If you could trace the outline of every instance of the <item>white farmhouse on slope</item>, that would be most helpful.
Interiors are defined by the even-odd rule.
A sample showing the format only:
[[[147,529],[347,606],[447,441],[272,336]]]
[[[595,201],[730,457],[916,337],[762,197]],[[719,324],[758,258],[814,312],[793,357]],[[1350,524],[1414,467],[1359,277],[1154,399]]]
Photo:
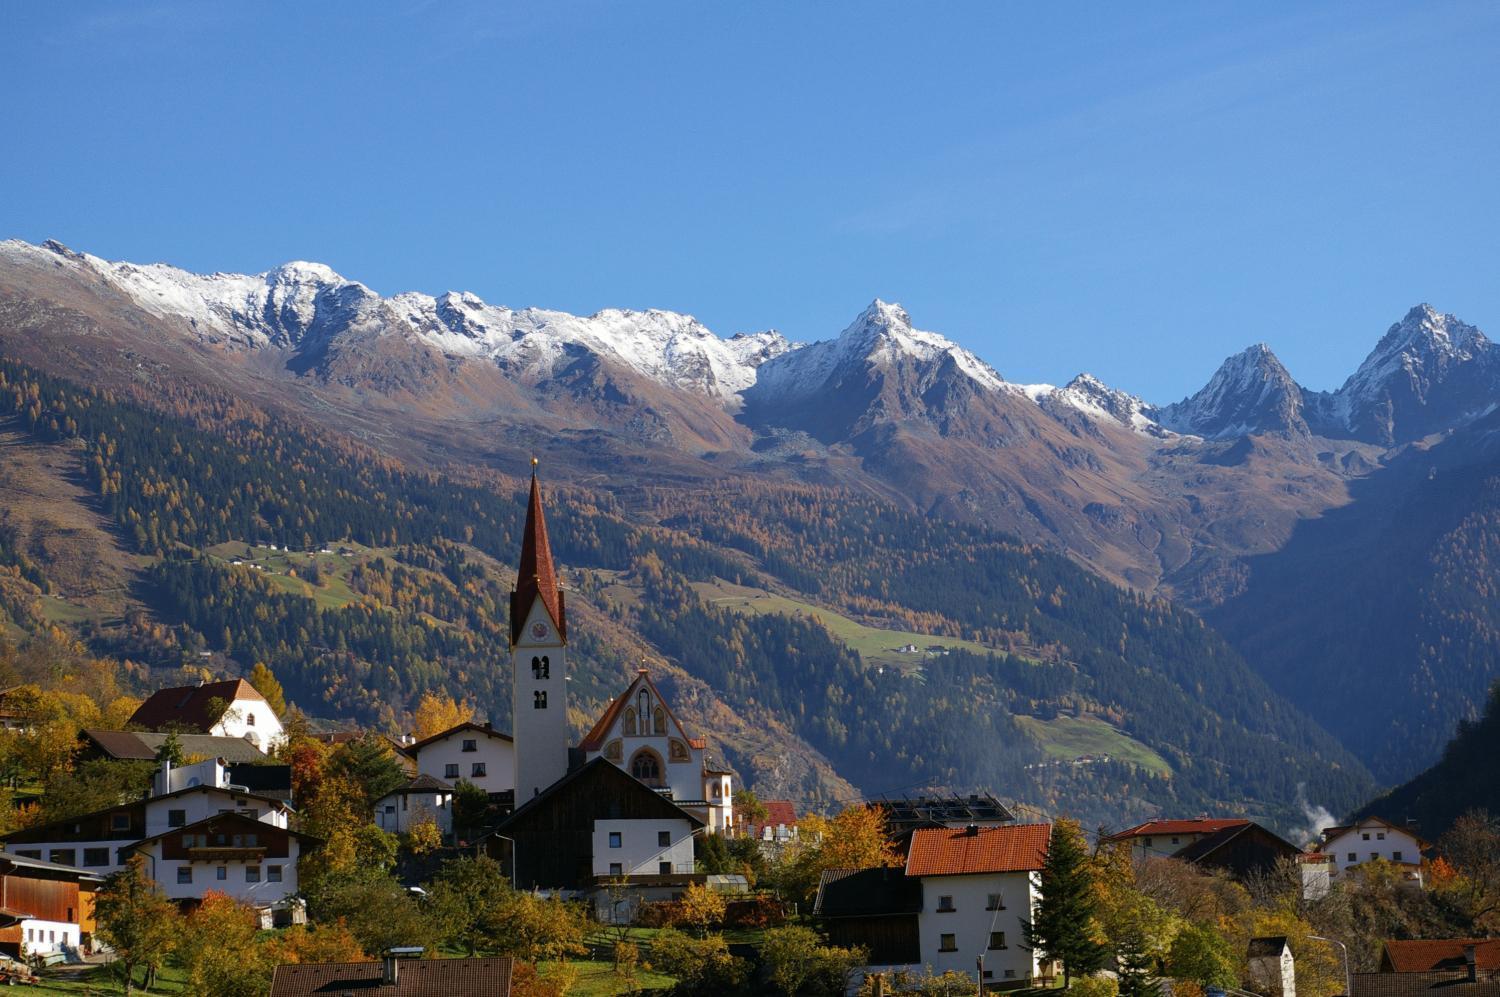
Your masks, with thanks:
[[[466,722],[407,746],[404,752],[415,760],[417,773],[453,785],[462,779],[493,795],[515,790],[516,758],[514,741],[511,736],[494,730],[489,724]]]
[[[130,725],[151,730],[177,730],[202,734],[242,738],[263,751],[268,751],[284,738],[283,725],[264,697],[243,678],[225,681],[159,690],[146,700],[130,718]]]
[[[1430,846],[1411,830],[1378,817],[1369,817],[1351,824],[1322,829],[1323,839],[1314,852],[1327,857],[1323,861],[1329,877],[1334,881],[1355,867],[1377,859],[1389,862],[1401,868],[1405,882],[1418,887],[1422,885],[1421,861],[1422,851]]]

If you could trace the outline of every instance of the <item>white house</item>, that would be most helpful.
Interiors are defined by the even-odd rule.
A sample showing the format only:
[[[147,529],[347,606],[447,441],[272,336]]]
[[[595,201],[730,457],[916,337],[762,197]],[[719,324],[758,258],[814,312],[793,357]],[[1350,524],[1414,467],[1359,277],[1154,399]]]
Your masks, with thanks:
[[[26,829],[4,836],[5,849],[19,856],[80,868],[103,876],[120,869],[127,859],[129,848],[144,839],[215,816],[232,814],[285,831],[291,809],[284,801],[217,786],[200,784],[127,804]]]
[[[664,791],[676,805],[702,819],[711,833],[730,833],[734,827],[732,774],[705,764],[705,740],[688,736],[643,667],[626,691],[612,701],[580,745],[588,761],[602,757],[649,787]]]
[[[1322,831],[1323,841],[1315,848],[1315,853],[1327,856],[1328,875],[1335,882],[1351,869],[1373,860],[1384,860],[1402,868],[1405,880],[1413,886],[1422,886],[1421,851],[1431,846],[1411,830],[1377,817],[1369,817],[1352,824],[1327,828]]]
[[[284,730],[280,720],[263,696],[243,678],[160,690],[146,700],[131,717],[129,724],[153,730],[178,730],[212,735],[242,738],[265,752],[284,739]]]
[[[1024,981],[1041,975],[1036,955],[1024,946],[1023,923],[1031,920],[1040,896],[1040,873],[1051,837],[1051,824],[1020,824],[985,828],[976,827],[919,829],[913,833],[905,870],[906,877],[921,882],[921,909],[917,919],[921,963],[939,974],[950,970],[974,974],[977,958],[984,958],[984,982]]]
[[[1196,818],[1151,820],[1108,836],[1104,841],[1108,843],[1124,843],[1130,846],[1134,858],[1141,859],[1172,857],[1188,845],[1229,828],[1246,826],[1250,821],[1243,818],[1210,818],[1206,814]]]
[[[220,813],[146,838],[121,851],[145,856],[147,872],[158,884],[166,897],[184,904],[200,901],[208,890],[216,891],[253,906],[261,913],[263,926],[296,922],[306,918],[294,896],[298,893],[298,861],[311,839],[300,833],[235,812]]]
[[[515,790],[515,746],[512,737],[494,730],[490,725],[467,722],[406,746],[405,752],[415,760],[417,773],[452,785],[461,780],[469,782],[493,795]]]
[[[384,796],[375,805],[375,824],[390,833],[406,833],[415,825],[429,818],[434,821],[445,839],[452,833],[453,823],[452,804],[454,792],[452,785],[423,773]]]

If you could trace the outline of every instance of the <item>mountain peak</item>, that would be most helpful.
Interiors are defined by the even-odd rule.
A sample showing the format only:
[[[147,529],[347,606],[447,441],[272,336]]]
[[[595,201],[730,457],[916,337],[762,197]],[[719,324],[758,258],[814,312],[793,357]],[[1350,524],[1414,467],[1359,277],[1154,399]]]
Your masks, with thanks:
[[[1161,409],[1161,424],[1175,431],[1213,438],[1236,436],[1265,431],[1308,432],[1302,412],[1303,404],[1302,390],[1266,343],[1257,343],[1225,359],[1204,388],[1190,397]]]

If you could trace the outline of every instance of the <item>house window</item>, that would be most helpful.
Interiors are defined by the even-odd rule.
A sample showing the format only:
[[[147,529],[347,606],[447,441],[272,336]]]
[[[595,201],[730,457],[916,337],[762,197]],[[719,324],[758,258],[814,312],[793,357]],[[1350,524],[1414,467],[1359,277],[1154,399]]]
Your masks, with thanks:
[[[245,871],[245,881],[248,883],[258,883],[261,879],[261,870],[259,866],[246,866]]]
[[[1392,860],[1396,862],[1401,862],[1403,854],[1401,851],[1393,851],[1392,856]]]
[[[670,832],[666,831],[658,831],[658,847],[669,847],[671,843],[670,836]]]
[[[471,767],[471,777],[484,777],[486,774],[486,763],[482,762],[474,762]]]
[[[1180,843],[1180,838],[1174,835],[1171,839],[1171,843],[1175,845]]]
[[[394,804],[386,804],[383,811],[387,814],[392,815],[394,814],[396,809]]]
[[[543,680],[550,678],[550,663],[547,656],[533,657],[531,664],[534,679]]]
[[[477,739],[464,739],[462,742],[462,752],[477,752]]]
[[[83,863],[85,867],[97,867],[109,865],[109,848],[84,848],[83,853]]]
[[[168,811],[168,827],[181,827],[186,825],[186,811],[183,809],[173,809]]]
[[[66,865],[76,865],[75,861],[76,853],[74,849],[52,849],[48,858],[51,862]]]
[[[1350,852],[1347,856],[1347,862],[1353,863],[1358,861],[1356,853]]]
[[[659,874],[664,875],[671,875],[673,871],[671,861],[661,861],[659,864]]]
[[[176,880],[178,884],[192,884],[192,868],[189,866],[182,866],[177,869],[176,874]]]
[[[992,931],[990,934],[988,948],[992,950],[999,949],[1006,949],[1007,947],[1004,931]]]
[[[543,709],[547,708],[547,695],[546,691],[534,691],[534,709]]]
[[[451,779],[455,779],[459,777],[459,767],[458,763],[449,763],[444,766],[445,778]]]
[[[937,909],[940,912],[952,912],[956,910],[952,896],[945,895],[939,897]]]
[[[219,881],[227,881],[227,866],[217,866],[215,872],[215,878]]]
[[[998,894],[989,894],[987,898],[986,911],[1002,910],[1006,908],[1003,903],[1003,895]]]
[[[1370,841],[1370,833],[1364,832],[1362,835],[1363,840]]]
[[[282,882],[283,867],[280,865],[271,865],[266,867],[266,878],[268,882]]]
[[[1146,848],[1150,848],[1152,845],[1152,840],[1149,836],[1143,839],[1143,846]]]
[[[608,847],[613,848],[622,848],[622,833],[617,831],[609,832],[608,839]]]
[[[1386,836],[1384,832],[1377,832],[1377,840],[1385,840]]]
[[[1379,859],[1379,853],[1372,851],[1370,854],[1370,860],[1373,861]]]
[[[609,874],[612,876],[619,876],[623,874],[623,867],[622,863],[610,863],[609,868]]]
[[[952,933],[940,934],[940,939],[939,952],[953,952],[957,951],[956,940],[956,935]]]
[[[254,713],[249,713],[246,717],[246,725],[252,727],[256,725],[256,719]]]
[[[111,816],[111,827],[113,831],[128,831],[130,828],[130,815],[127,813],[118,813]]]
[[[66,920],[70,922],[74,921],[74,907],[66,907]]]

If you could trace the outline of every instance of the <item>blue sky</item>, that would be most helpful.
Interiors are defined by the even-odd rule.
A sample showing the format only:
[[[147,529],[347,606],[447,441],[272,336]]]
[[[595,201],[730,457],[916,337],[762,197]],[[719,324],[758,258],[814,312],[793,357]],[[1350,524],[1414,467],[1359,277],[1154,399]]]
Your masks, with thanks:
[[[775,327],[800,340],[833,336],[875,296],[904,302],[916,323],[967,344],[1013,381],[1063,380],[1082,369],[1161,402],[1197,389],[1226,354],[1265,340],[1304,384],[1334,387],[1408,307],[1423,300],[1500,333],[1500,4],[1286,4],[540,3],[232,4],[142,2],[11,5],[0,16],[6,94],[0,101],[0,236],[59,240],[102,256],[212,270],[258,271],[290,259],[317,259],[379,291],[469,289],[494,302],[590,312],[608,306],[687,310],[721,333]]]

